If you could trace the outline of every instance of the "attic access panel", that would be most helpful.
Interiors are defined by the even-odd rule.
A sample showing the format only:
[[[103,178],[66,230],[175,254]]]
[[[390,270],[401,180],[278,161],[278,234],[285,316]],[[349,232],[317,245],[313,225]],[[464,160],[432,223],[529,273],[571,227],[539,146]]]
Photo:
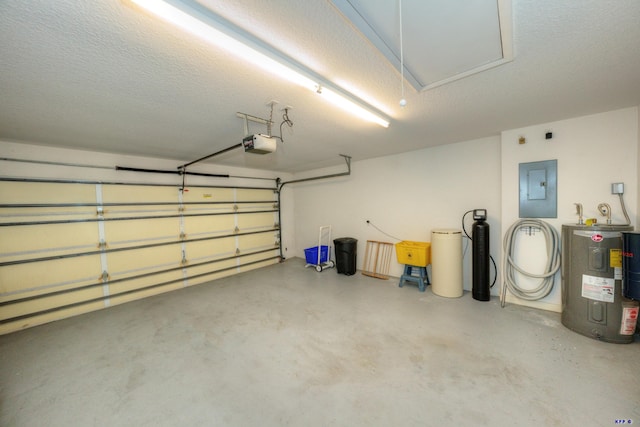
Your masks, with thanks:
[[[418,91],[424,91],[512,61],[512,23],[511,0],[476,0],[464,2],[456,2],[437,0],[402,0],[404,75],[407,81]],[[394,68],[400,70],[400,26],[398,0],[331,0],[347,19],[384,55]]]

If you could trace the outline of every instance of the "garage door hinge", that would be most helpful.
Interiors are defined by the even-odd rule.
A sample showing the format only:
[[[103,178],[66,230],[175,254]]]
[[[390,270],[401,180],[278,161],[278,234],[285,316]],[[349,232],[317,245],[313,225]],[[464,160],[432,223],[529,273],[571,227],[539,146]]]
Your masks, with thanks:
[[[183,206],[179,206],[178,209],[179,212],[183,212],[185,211],[185,207]]]
[[[98,248],[102,250],[105,250],[107,248],[107,244],[104,240],[100,240],[99,245],[98,243]]]
[[[181,232],[179,236],[180,239],[183,240],[186,238],[186,234],[183,232]]]
[[[237,248],[235,253],[237,254],[235,255],[239,255],[241,252],[239,248]]]
[[[102,282],[108,282],[108,281],[110,277],[107,271],[106,270],[102,272],[101,278]]]
[[[104,215],[104,208],[100,206],[101,207],[97,207],[96,213],[99,217],[100,216]]]
[[[239,233],[240,231],[238,227],[236,226],[234,230],[234,233]]]
[[[279,229],[279,224],[278,223],[274,223],[274,229]]]
[[[234,204],[233,209],[234,211],[238,211],[239,209],[238,205],[236,204]]]
[[[278,209],[278,203],[274,203],[273,205],[273,209]]]

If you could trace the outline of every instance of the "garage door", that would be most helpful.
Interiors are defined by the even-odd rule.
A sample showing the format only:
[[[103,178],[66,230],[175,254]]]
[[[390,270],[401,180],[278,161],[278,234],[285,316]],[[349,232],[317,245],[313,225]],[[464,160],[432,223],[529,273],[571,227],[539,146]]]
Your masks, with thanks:
[[[183,189],[169,185],[29,180],[4,178],[0,182],[0,334],[208,281],[279,262],[279,233],[277,196],[274,188],[196,186]]]

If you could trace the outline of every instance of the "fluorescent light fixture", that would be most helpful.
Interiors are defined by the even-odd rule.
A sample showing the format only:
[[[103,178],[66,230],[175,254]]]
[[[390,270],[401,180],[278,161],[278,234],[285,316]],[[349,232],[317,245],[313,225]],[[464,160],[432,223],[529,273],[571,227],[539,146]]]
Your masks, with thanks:
[[[386,128],[389,126],[389,122],[375,114],[372,113],[356,104],[347,98],[326,87],[319,86],[316,91],[324,98],[338,107],[355,115],[366,121],[372,122]]]
[[[276,50],[270,46],[223,19],[201,5],[193,1],[183,0],[129,0],[165,21],[213,45],[220,47],[253,64],[275,75],[320,94],[326,99],[335,105],[367,121],[379,124],[385,128],[389,126],[389,121],[374,109],[356,97],[325,80],[320,76]]]

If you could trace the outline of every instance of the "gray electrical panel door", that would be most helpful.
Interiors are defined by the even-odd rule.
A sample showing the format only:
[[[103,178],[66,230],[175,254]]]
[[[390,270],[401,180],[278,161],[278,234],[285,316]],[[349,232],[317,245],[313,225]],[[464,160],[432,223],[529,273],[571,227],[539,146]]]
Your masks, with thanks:
[[[557,218],[557,160],[548,160],[528,163],[521,163],[519,166],[519,218]]]

